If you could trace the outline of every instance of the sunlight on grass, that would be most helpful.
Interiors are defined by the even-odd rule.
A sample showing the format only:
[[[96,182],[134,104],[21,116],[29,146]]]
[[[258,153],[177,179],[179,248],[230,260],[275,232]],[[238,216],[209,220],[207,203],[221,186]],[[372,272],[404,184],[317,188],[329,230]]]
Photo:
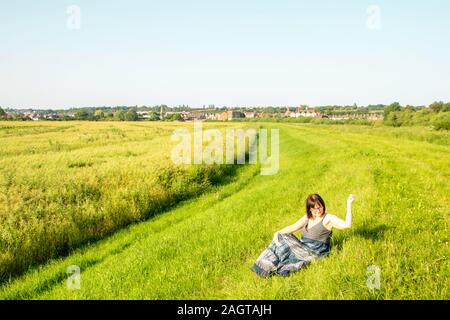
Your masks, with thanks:
[[[209,192],[185,201],[162,214],[122,229],[103,240],[81,247],[67,257],[53,260],[43,266],[31,269],[24,276],[2,284],[0,297],[6,299],[444,299],[450,299],[449,227],[450,223],[449,146],[443,143],[420,138],[420,129],[409,128],[401,135],[393,128],[371,128],[355,126],[313,126],[305,124],[268,124],[264,127],[280,129],[280,171],[274,176],[261,176],[256,166],[242,166],[229,184],[213,186]],[[38,225],[34,221],[46,215],[41,209],[51,199],[65,199],[50,208],[60,214],[80,217],[79,207],[93,216],[100,214],[120,220],[123,213],[130,208],[131,193],[140,199],[154,166],[170,147],[169,141],[165,139],[176,124],[162,124],[139,127],[128,124],[111,129],[112,124],[90,124],[87,131],[76,126],[53,131],[47,128],[28,135],[13,137],[18,140],[0,148],[8,155],[1,158],[2,178],[1,185],[11,198],[1,198],[2,226],[12,219],[6,212],[14,212],[22,217],[20,224],[22,230]],[[350,193],[355,194],[352,229],[347,231],[333,230],[331,254],[286,278],[276,277],[261,279],[250,270],[251,265],[270,242],[275,231],[298,220],[304,213],[304,200],[309,193],[320,193],[326,202],[328,212],[344,217],[346,196]],[[70,264],[81,267],[81,290],[68,290],[66,269]],[[373,264],[381,269],[381,289],[370,289],[367,285],[367,268]],[[24,245],[23,237],[2,234],[2,259],[9,259],[4,247],[10,240]],[[34,133],[37,139],[33,154],[29,148]],[[223,128],[235,124],[207,124]],[[70,203],[78,205],[61,212]],[[93,228],[92,220],[86,220],[86,226]],[[48,153],[53,153],[52,161],[46,160]],[[63,223],[64,219],[56,219],[53,224]],[[415,137],[411,138],[403,136],[409,132]],[[146,142],[147,132],[153,138]],[[58,140],[60,152],[54,149]],[[251,123],[240,125],[257,126]]]

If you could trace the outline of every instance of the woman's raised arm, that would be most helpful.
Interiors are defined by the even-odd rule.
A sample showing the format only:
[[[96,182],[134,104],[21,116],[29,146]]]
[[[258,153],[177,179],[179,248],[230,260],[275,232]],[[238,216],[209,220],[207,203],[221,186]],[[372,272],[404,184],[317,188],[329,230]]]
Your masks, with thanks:
[[[351,194],[350,194],[347,200],[347,210],[346,217],[345,221],[334,215],[329,215],[329,219],[332,225],[332,227],[334,227],[338,229],[347,229],[352,227],[352,203],[354,199],[353,195]]]

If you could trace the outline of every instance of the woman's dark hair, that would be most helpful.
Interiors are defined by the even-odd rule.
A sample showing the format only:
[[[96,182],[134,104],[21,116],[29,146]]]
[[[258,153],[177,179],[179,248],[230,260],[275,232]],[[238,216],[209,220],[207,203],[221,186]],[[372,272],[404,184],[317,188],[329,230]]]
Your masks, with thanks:
[[[309,220],[312,216],[310,209],[315,207],[316,204],[323,208],[323,212],[325,215],[326,209],[325,203],[324,201],[319,194],[311,194],[307,197],[306,202],[306,214]]]

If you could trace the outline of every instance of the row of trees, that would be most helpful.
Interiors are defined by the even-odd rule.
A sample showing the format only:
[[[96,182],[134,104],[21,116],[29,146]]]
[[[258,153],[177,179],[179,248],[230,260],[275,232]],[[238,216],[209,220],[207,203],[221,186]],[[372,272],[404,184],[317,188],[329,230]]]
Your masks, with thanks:
[[[431,127],[437,130],[450,130],[450,102],[446,103],[439,101],[431,104],[428,108],[408,106],[403,107],[398,103],[394,103],[384,108],[384,123],[387,125],[396,127],[405,126],[414,126],[418,125]]]
[[[102,110],[96,110],[93,113],[86,110],[80,110],[75,113],[75,120],[92,120],[96,121],[105,120],[130,121],[137,121],[139,117],[135,109],[131,109],[129,110],[121,110],[114,112],[105,112]]]

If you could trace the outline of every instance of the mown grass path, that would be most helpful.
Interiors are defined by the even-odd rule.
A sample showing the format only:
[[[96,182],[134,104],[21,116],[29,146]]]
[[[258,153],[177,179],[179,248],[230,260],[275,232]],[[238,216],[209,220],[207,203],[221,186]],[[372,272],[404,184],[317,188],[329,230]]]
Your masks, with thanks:
[[[450,223],[449,146],[395,137],[382,131],[354,126],[328,126],[289,124],[263,124],[280,130],[280,171],[274,176],[261,176],[257,167],[249,165],[242,168],[234,181],[200,197],[183,203],[169,212],[119,231],[112,236],[95,244],[78,250],[66,258],[53,261],[0,288],[0,298],[7,299],[306,299],[450,299],[449,227]],[[331,255],[286,278],[276,277],[261,279],[250,270],[251,265],[270,242],[275,231],[298,220],[304,213],[304,198],[314,192],[321,194],[326,203],[327,211],[343,218],[345,214],[345,199],[352,192],[356,198],[353,208],[353,229],[346,231],[333,231]],[[68,290],[66,269],[70,264],[81,267],[81,290]],[[381,271],[381,285],[379,289],[369,289],[367,267],[377,265]]]

